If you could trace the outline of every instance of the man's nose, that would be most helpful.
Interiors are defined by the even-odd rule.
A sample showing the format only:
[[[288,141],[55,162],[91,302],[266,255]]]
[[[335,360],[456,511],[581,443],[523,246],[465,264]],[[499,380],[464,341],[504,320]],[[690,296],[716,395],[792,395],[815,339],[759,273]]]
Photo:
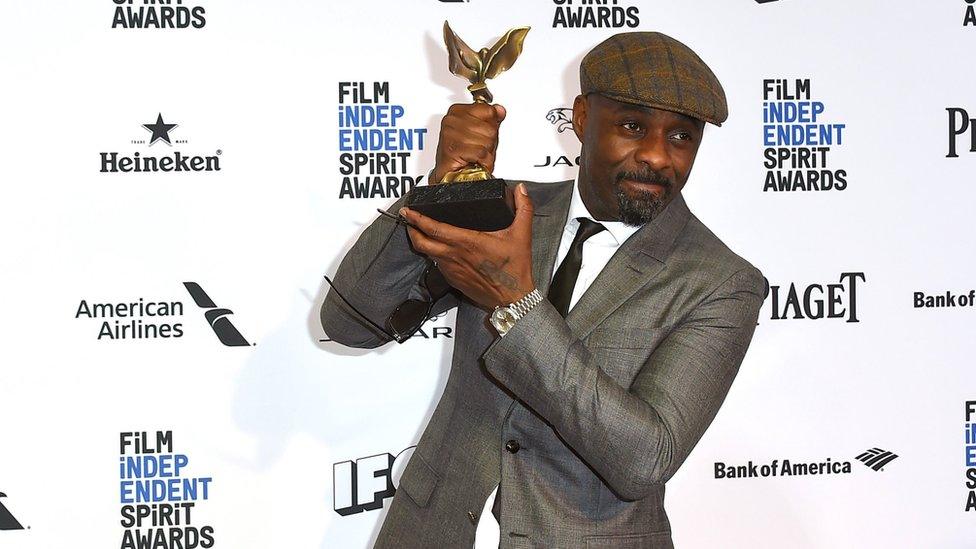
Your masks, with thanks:
[[[666,170],[670,166],[671,160],[667,140],[667,136],[649,132],[638,143],[638,147],[635,153],[635,158],[637,161],[647,165],[652,169],[656,171]]]

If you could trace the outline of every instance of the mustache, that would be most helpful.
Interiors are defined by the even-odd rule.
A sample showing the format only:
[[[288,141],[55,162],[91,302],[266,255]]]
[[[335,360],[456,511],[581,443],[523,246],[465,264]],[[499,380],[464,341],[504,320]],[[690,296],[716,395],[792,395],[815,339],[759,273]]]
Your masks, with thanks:
[[[648,168],[640,171],[626,171],[617,173],[615,177],[615,183],[619,185],[622,180],[631,180],[643,183],[657,184],[669,189],[672,185],[671,180],[658,172]]]

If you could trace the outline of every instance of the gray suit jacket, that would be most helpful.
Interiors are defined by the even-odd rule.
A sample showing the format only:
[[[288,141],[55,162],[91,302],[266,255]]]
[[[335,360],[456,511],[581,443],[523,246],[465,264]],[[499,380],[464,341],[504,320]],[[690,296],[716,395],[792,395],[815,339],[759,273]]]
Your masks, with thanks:
[[[753,336],[765,286],[760,271],[730,250],[690,212],[680,193],[658,218],[642,227],[620,248],[565,319],[546,301],[532,309],[503,339],[486,323],[487,313],[465,299],[449,296],[436,305],[439,312],[458,305],[453,362],[445,390],[404,472],[375,546],[406,548],[471,548],[478,520],[495,520],[477,516],[497,482],[501,487],[501,547],[672,548],[669,522],[664,509],[665,482],[675,473],[713,419],[725,397]],[[405,229],[380,216],[363,234],[339,266],[335,285],[362,311],[380,325],[405,297],[416,294],[425,259],[411,251]],[[569,207],[573,181],[547,184],[526,183],[534,205],[533,242],[534,281],[545,296]],[[330,292],[322,308],[322,325],[332,340],[355,347],[373,347],[387,342]]]

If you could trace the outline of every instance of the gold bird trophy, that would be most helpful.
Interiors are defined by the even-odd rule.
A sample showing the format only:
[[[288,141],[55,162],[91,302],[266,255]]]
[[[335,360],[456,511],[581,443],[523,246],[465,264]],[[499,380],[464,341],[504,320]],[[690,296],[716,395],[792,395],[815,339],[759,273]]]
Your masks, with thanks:
[[[414,188],[407,202],[408,207],[436,220],[467,229],[482,231],[494,231],[508,227],[514,219],[514,199],[503,179],[495,178],[484,167],[477,164],[471,164],[463,168],[450,172],[439,182]],[[468,89],[476,103],[490,104],[493,97],[486,84],[486,80],[494,78],[511,67],[519,56],[529,27],[518,27],[510,30],[490,48],[483,48],[477,53],[456,35],[445,20],[444,27],[444,37],[449,57],[449,69],[453,74],[466,79],[470,82]]]

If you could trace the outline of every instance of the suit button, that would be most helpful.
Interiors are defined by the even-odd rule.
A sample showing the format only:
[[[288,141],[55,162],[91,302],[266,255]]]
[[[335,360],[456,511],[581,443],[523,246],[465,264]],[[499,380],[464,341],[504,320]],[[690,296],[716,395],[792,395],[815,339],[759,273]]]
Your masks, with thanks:
[[[473,511],[469,511],[468,510],[467,515],[472,524],[476,524],[477,522],[477,516]]]
[[[509,440],[505,445],[505,449],[511,453],[517,453],[520,449],[520,445],[517,441],[513,440]]]

